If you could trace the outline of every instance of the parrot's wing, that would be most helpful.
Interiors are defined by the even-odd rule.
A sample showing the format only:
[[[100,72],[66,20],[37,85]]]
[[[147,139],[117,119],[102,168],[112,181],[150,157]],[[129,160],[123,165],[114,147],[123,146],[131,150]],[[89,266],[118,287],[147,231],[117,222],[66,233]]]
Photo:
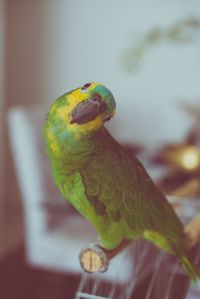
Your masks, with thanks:
[[[182,235],[182,226],[171,207],[160,190],[156,188],[154,184],[142,165],[136,158],[130,157],[120,145],[107,133],[105,143],[104,150],[93,157],[88,165],[80,172],[84,183],[87,196],[91,203],[95,208],[98,215],[106,215],[116,222],[122,219],[127,223],[129,227],[133,229],[150,230],[157,230],[172,234],[171,237],[175,237],[177,233]]]

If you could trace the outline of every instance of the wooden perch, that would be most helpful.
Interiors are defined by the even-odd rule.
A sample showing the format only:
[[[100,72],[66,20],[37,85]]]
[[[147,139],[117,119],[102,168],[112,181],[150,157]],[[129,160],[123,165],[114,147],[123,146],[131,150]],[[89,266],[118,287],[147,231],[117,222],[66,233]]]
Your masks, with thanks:
[[[128,240],[124,240],[118,247],[113,250],[107,250],[103,248],[99,245],[93,245],[87,248],[82,250],[79,257],[81,266],[85,272],[92,273],[99,272],[103,272],[107,270],[110,260],[126,248],[126,247],[132,242]],[[188,248],[190,248],[194,246],[199,240],[200,242],[200,211],[186,226],[184,230],[186,235],[186,241]]]
[[[100,272],[104,272],[107,270],[109,262],[112,258],[125,249],[131,242],[132,241],[124,240],[118,247],[112,250],[107,250],[102,247],[99,245],[93,245],[81,251],[79,258],[81,266],[85,272],[91,273]]]

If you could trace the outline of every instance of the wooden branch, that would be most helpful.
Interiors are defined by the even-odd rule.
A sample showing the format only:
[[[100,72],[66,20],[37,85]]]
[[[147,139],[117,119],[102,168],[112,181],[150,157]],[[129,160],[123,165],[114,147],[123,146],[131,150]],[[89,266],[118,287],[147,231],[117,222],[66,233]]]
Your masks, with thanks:
[[[93,245],[82,250],[79,256],[80,263],[83,270],[88,273],[103,272],[105,272],[111,259],[126,248],[126,247],[132,242],[128,240],[124,240],[119,246],[112,250],[107,250],[99,245]]]

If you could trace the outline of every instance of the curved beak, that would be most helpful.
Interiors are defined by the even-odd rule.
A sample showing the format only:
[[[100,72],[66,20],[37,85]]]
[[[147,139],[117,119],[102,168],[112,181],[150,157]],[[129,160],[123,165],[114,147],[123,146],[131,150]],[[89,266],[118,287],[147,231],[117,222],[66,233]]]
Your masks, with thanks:
[[[105,102],[104,102],[99,94],[94,94],[89,98],[78,104],[72,112],[71,116],[72,118],[70,122],[71,124],[75,123],[79,124],[83,124],[91,121],[95,119],[96,117],[107,109],[107,106]]]

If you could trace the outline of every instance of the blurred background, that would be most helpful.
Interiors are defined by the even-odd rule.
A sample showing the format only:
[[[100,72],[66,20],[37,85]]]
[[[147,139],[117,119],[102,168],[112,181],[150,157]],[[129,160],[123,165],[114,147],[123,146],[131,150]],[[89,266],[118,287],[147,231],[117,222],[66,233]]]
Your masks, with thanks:
[[[160,187],[172,194],[200,198],[199,181],[199,168],[200,82],[200,4],[198,0],[140,1],[123,1],[61,0],[57,1],[49,0],[34,1],[20,0],[0,0],[0,156],[1,160],[0,201],[0,272],[0,290],[6,299],[14,296],[8,282],[14,285],[15,298],[44,298],[72,298],[78,287],[80,272],[75,260],[81,246],[95,238],[94,232],[82,219],[76,218],[88,232],[88,239],[81,240],[82,234],[72,220],[66,224],[66,218],[79,217],[61,198],[57,201],[57,197],[61,197],[55,188],[51,178],[48,163],[43,152],[41,134],[43,120],[50,104],[60,95],[87,82],[94,81],[101,82],[113,92],[117,102],[117,114],[107,127],[116,138],[133,152],[139,155]],[[189,151],[189,160],[183,165],[178,162],[179,150],[187,151],[189,145],[189,150],[195,150],[194,156]],[[76,240],[68,239],[67,235],[74,235],[74,230],[80,238]],[[67,248],[75,254],[66,260],[65,255]],[[31,291],[37,284],[39,289],[29,296]],[[38,276],[43,283],[45,291],[40,285]],[[52,288],[50,292],[46,291],[50,284]],[[25,292],[21,286],[26,283]],[[25,283],[27,276],[29,280]]]

